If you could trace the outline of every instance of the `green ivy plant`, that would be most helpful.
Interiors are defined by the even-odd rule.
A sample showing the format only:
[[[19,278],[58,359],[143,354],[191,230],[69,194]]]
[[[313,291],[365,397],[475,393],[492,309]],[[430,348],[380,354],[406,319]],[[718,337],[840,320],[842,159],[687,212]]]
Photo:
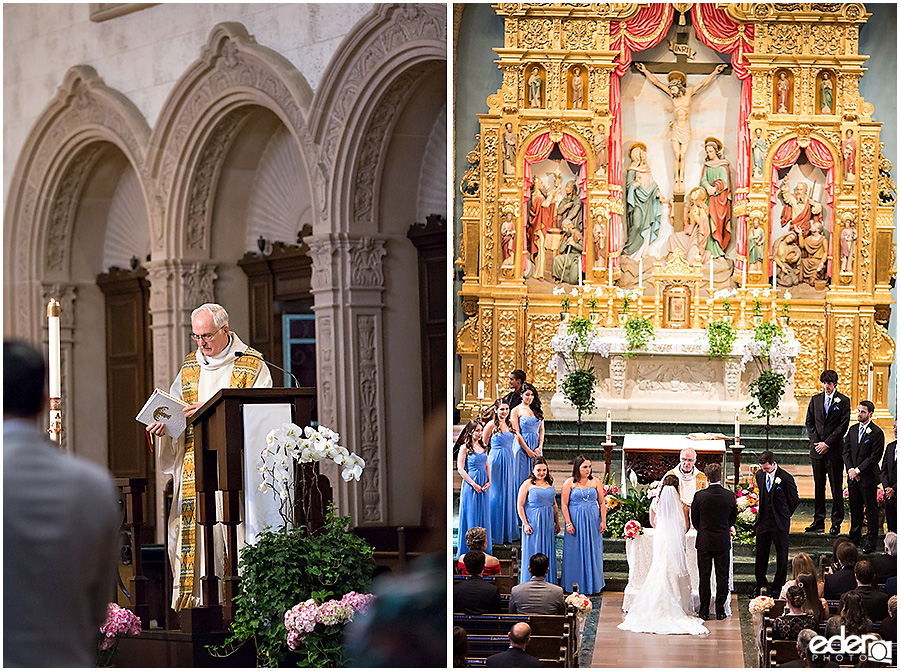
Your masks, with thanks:
[[[571,304],[569,296],[564,295],[561,301],[561,307],[563,312],[569,312]]]
[[[562,389],[564,396],[578,411],[579,422],[583,413],[591,413],[595,407],[595,402],[593,396],[593,387],[596,382],[596,375],[590,360],[590,355],[587,351],[588,343],[594,328],[589,319],[583,317],[579,317],[567,322],[567,335],[572,337],[570,349],[562,355],[567,372],[562,382]]]
[[[725,315],[729,315],[730,317],[731,311],[731,304],[727,297],[723,298],[722,299],[722,305]]]
[[[751,401],[746,407],[746,411],[752,418],[766,418],[766,449],[768,449],[771,416],[780,416],[778,408],[780,400],[784,394],[787,377],[785,373],[773,369],[770,353],[773,345],[778,341],[783,342],[787,339],[781,326],[773,322],[766,321],[754,327],[753,332],[753,340],[761,344],[759,354],[752,357],[758,372],[757,377],[750,382],[749,389]]]
[[[635,351],[639,349],[643,349],[654,339],[655,335],[653,326],[648,318],[640,317],[631,317],[626,322],[624,327],[627,346],[624,355],[629,358],[633,356]]]
[[[256,648],[257,665],[261,667],[276,667],[283,664],[289,652],[284,616],[285,612],[297,604],[312,598],[321,603],[331,598],[338,598],[350,591],[367,592],[373,565],[373,548],[349,530],[350,517],[336,517],[330,505],[323,526],[310,534],[305,527],[285,531],[266,529],[257,538],[256,544],[243,547],[239,564],[241,575],[239,594],[234,598],[235,612],[229,636],[221,646],[209,646],[210,653],[222,657],[231,654],[247,641],[252,641]],[[319,640],[309,640],[299,652],[302,656],[300,666],[342,666],[341,627],[326,627]]]
[[[587,304],[590,311],[597,311],[599,307],[599,302],[595,295],[590,295],[587,301]]]
[[[723,320],[714,320],[707,323],[708,351],[709,359],[724,358],[728,356],[732,353],[734,342],[736,341],[737,333],[735,328],[729,321]]]

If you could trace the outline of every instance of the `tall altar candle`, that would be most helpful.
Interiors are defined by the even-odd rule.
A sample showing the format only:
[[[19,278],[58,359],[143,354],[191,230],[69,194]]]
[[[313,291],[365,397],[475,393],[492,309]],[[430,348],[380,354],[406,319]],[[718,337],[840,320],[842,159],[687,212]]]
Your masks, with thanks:
[[[56,299],[51,298],[47,306],[47,314],[49,322],[49,396],[52,398],[60,398],[61,382],[61,376],[60,372],[61,364],[60,341],[60,305]]]
[[[734,436],[735,444],[740,444],[740,430],[739,413],[737,412],[735,413],[734,430]]]
[[[712,295],[714,285],[713,262],[713,260],[711,256],[709,266],[709,291]]]
[[[639,279],[638,288],[641,289],[643,288],[643,257],[639,257]]]
[[[773,263],[772,284],[772,288],[773,292],[778,290],[777,289],[777,284],[776,280],[777,276],[777,265]]]
[[[742,273],[742,288],[744,289],[746,288],[747,280],[747,261],[745,260]]]
[[[466,384],[462,384],[462,399],[464,403],[465,401],[466,395],[465,390],[466,392],[465,385]]]
[[[477,396],[479,400],[483,400],[485,397],[484,381],[479,379],[478,383]]]
[[[606,441],[607,443],[611,442],[611,411],[607,409],[606,422]]]
[[[611,256],[608,260],[608,287],[612,289],[613,283],[612,277],[613,271],[613,262]]]
[[[868,369],[868,398],[874,402],[874,398],[875,396],[873,382],[874,384],[874,366],[870,361]]]

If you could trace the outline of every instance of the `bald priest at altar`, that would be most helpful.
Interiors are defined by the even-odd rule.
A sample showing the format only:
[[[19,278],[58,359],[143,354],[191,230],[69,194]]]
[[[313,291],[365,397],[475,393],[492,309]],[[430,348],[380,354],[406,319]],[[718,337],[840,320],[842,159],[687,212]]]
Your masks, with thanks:
[[[683,503],[690,506],[696,491],[706,488],[709,483],[705,474],[696,467],[697,454],[692,448],[685,448],[680,453],[678,465],[667,472],[665,475],[673,474],[679,479],[679,495]]]

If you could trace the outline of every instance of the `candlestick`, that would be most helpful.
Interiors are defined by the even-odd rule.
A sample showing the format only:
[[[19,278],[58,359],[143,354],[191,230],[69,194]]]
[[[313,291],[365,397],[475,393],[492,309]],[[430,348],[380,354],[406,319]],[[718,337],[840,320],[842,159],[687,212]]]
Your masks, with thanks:
[[[60,369],[61,365],[60,358],[60,303],[55,299],[51,298],[47,306],[47,314],[49,322],[49,396],[52,398],[59,398],[61,385],[60,382]]]
[[[747,262],[745,261],[743,266],[742,275],[742,288],[746,289],[747,279]]]
[[[466,396],[466,391],[465,384],[462,384],[462,401],[465,402]]]
[[[607,409],[606,422],[606,439],[607,443],[611,442],[611,411]]]
[[[773,263],[772,270],[772,289],[773,291],[777,291],[777,284],[776,280],[777,276],[777,265]]]
[[[739,413],[737,412],[735,413],[734,428],[734,440],[735,444],[740,444],[740,430]]]
[[[869,363],[868,372],[868,395],[870,400],[874,401],[874,389],[873,385],[874,381],[874,367],[872,363]]]
[[[638,288],[643,290],[643,257],[640,257],[639,260],[639,273],[638,271],[639,279]]]
[[[709,291],[711,295],[713,293],[714,283],[713,260],[711,256],[709,266]]]
[[[485,393],[484,382],[483,380],[479,380],[478,383],[477,396],[479,400],[483,400],[485,398],[484,393]]]
[[[612,285],[613,263],[611,256],[608,260],[608,287],[612,289],[613,283]]]

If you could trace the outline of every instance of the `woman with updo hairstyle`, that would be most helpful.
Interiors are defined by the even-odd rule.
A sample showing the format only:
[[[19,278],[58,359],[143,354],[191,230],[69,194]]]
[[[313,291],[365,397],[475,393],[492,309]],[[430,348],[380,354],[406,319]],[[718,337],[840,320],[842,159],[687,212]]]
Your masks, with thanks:
[[[840,634],[843,625],[846,636],[853,635],[859,636],[872,632],[872,621],[867,617],[859,592],[852,590],[843,594],[840,599],[840,613],[828,619],[825,630],[825,636],[829,638]]]
[[[565,523],[563,543],[562,588],[568,592],[578,591],[584,594],[597,594],[605,587],[603,571],[603,540],[602,533],[605,529],[607,512],[605,498],[600,481],[592,475],[592,462],[581,454],[574,459],[572,476],[564,482],[561,493],[562,511]]]
[[[787,611],[775,619],[773,625],[773,637],[779,640],[791,640],[796,641],[800,631],[804,629],[817,629],[818,623],[814,617],[806,612],[804,608],[807,598],[805,589],[797,584],[788,588],[786,598],[786,604]]]
[[[508,543],[518,540],[520,536],[516,506],[518,488],[521,483],[518,479],[513,444],[515,440],[515,434],[509,419],[510,408],[507,402],[499,398],[493,405],[492,419],[485,425],[482,439],[485,444],[489,445],[488,462],[492,480],[488,493],[490,526],[493,545]]]
[[[517,439],[514,449],[518,472],[519,485],[531,475],[534,457],[542,456],[542,451],[544,439],[544,426],[543,415],[540,398],[536,389],[532,384],[526,382],[522,384],[520,391],[522,399],[521,403],[511,410],[510,421],[517,434]]]
[[[457,458],[457,469],[462,479],[460,498],[458,524],[458,558],[463,557],[472,548],[468,546],[466,532],[472,527],[481,527],[486,532],[485,547],[480,548],[484,553],[492,549],[490,511],[488,492],[491,485],[491,474],[487,453],[482,442],[483,428],[479,421],[469,422],[471,427]]]
[[[486,530],[482,527],[471,527],[465,534],[465,542],[469,549],[483,552],[485,555],[485,565],[482,575],[486,576],[499,574],[501,569],[499,560],[494,556],[489,554],[485,551],[487,540],[487,535]],[[457,565],[459,574],[468,575],[462,556],[460,556]]]

